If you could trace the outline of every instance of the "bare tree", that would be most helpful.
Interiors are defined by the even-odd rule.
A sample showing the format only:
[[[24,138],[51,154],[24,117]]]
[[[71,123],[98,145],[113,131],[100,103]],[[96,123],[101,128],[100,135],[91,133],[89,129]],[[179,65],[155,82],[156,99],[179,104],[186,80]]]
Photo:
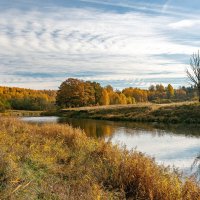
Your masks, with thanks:
[[[190,59],[190,68],[188,68],[186,72],[189,79],[194,86],[198,91],[199,101],[200,103],[200,56],[199,49],[197,53],[193,53],[193,54]]]

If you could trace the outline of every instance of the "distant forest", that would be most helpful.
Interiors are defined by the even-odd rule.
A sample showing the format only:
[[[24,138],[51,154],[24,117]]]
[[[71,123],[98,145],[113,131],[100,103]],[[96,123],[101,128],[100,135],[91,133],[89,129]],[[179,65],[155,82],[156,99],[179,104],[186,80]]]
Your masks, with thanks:
[[[36,110],[40,111],[45,110],[49,110],[55,107],[56,91],[52,90],[35,90],[27,89],[12,87],[0,87],[0,111],[2,112],[9,109],[18,110],[29,110],[36,111]]]
[[[172,85],[165,87],[162,84],[152,85],[147,89],[134,88],[132,87],[126,88],[121,91],[119,90],[114,90],[112,86],[110,85],[103,87],[97,82],[85,81],[77,79],[69,78],[61,84],[58,91],[54,90],[36,90],[19,88],[13,87],[0,87],[0,111],[4,111],[9,109],[20,110],[36,110],[41,111],[50,110],[58,108],[76,107],[87,106],[104,105],[127,104],[132,104],[144,102],[161,103],[167,103],[194,100],[198,100],[198,94],[196,89],[192,87],[179,87],[178,89],[174,89]]]

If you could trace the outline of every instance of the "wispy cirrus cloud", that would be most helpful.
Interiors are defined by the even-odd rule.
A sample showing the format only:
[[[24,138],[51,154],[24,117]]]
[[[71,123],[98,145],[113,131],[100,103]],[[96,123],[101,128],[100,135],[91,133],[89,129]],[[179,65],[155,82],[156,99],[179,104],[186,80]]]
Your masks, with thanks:
[[[200,19],[198,20],[192,19],[188,19],[186,20],[182,20],[169,24],[170,27],[174,29],[181,29],[183,30],[187,28],[191,28],[195,27],[197,28],[200,24]]]
[[[0,84],[5,85],[29,86],[33,88],[57,88],[62,80],[68,77],[76,77],[91,80],[97,80],[104,84],[113,83],[115,87],[119,88],[129,86],[135,86],[148,87],[151,83],[166,82],[176,78],[179,82],[174,81],[174,85],[184,84],[185,78],[185,68],[187,63],[178,57],[185,58],[198,48],[191,42],[196,42],[197,38],[193,31],[196,27],[184,34],[179,35],[179,30],[177,24],[181,19],[171,15],[158,15],[147,12],[147,13],[136,10],[129,10],[126,12],[115,12],[109,9],[105,10],[90,6],[82,8],[52,6],[48,6],[43,9],[30,8],[29,10],[8,8],[0,13]],[[160,7],[152,5],[156,11]],[[188,40],[188,34],[194,36]]]

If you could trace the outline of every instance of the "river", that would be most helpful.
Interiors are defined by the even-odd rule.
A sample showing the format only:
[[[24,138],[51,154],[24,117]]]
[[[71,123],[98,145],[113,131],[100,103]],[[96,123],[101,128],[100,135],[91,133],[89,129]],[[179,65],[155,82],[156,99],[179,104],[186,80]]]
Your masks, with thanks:
[[[56,123],[69,124],[74,127],[83,129],[89,137],[99,138],[103,138],[108,141],[108,140],[115,144],[124,145],[129,149],[135,149],[155,158],[158,163],[177,168],[181,171],[187,176],[192,174],[196,171],[197,167],[191,168],[194,162],[196,157],[200,154],[200,126],[190,125],[173,125],[149,124],[143,123],[121,122],[115,122],[99,120],[83,119],[71,119],[55,117],[24,117],[23,120],[27,122],[36,123]]]

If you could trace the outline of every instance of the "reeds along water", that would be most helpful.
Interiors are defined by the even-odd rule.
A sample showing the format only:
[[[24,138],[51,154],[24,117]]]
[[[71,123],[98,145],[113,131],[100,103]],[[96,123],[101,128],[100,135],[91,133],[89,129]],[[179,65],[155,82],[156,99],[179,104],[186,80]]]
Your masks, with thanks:
[[[182,177],[168,168],[156,164],[154,160],[142,154],[135,151],[130,152],[125,149],[121,149],[103,141],[89,138],[79,129],[75,129],[66,125],[52,124],[36,125],[24,123],[13,118],[4,118],[0,117],[0,144],[1,148],[0,155],[0,193],[1,199],[81,199],[120,199],[171,200],[196,200],[200,199],[200,188],[194,180],[186,180],[182,182]]]

